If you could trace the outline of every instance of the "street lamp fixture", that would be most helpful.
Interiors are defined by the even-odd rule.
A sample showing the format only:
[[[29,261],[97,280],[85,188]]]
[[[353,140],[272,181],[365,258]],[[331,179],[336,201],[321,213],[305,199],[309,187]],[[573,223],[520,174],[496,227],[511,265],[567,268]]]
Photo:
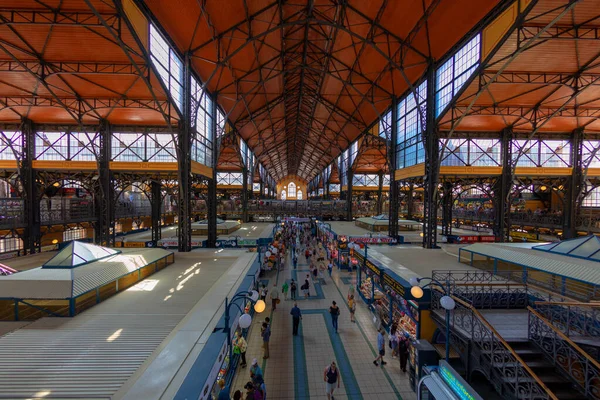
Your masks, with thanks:
[[[423,297],[424,293],[423,289],[428,287],[433,284],[441,288],[444,294],[440,300],[440,305],[445,311],[446,332],[445,347],[445,360],[449,363],[450,347],[450,311],[456,307],[456,302],[451,296],[449,286],[445,286],[435,279],[427,277],[421,278],[414,277],[409,279],[409,284],[412,286],[410,291],[412,296],[416,299],[419,299]],[[419,284],[424,280],[429,280],[429,283],[423,286]]]
[[[348,245],[348,247],[355,250],[359,250],[361,248],[359,244],[359,243],[363,245],[365,249],[365,252],[362,267],[361,267],[357,268],[357,284],[356,288],[359,292],[360,290],[361,274],[361,270],[366,264],[368,256],[368,248],[367,243],[361,241],[355,240],[353,244],[351,241]],[[371,285],[372,289],[372,298],[374,298],[374,284]],[[349,262],[349,267],[350,265],[350,260],[348,260]]]
[[[239,326],[243,329],[246,329],[251,326],[252,318],[249,314],[245,313],[241,306],[237,302],[241,300],[244,301],[248,300],[254,303],[254,308],[255,312],[260,313],[264,311],[266,307],[265,301],[259,299],[259,293],[255,290],[245,292],[240,292],[236,294],[229,300],[226,296],[225,303],[225,330],[227,334],[227,344],[229,348],[229,357],[230,363],[232,362],[233,348],[231,341],[230,313],[230,309],[232,305],[236,306],[240,312],[241,315],[238,321]]]

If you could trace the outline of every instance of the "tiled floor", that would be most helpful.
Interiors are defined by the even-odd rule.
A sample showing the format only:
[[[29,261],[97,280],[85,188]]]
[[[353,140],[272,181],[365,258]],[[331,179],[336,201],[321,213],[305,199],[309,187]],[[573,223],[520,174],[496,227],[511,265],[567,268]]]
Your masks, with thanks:
[[[340,389],[336,389],[335,399],[397,399],[412,400],[417,398],[408,385],[408,376],[400,371],[398,360],[386,357],[388,364],[384,367],[375,367],[372,362],[375,358],[376,334],[371,313],[363,302],[357,301],[356,323],[352,323],[345,300],[350,282],[355,281],[353,275],[345,271],[334,270],[331,279],[326,273],[324,285],[311,285],[311,297],[307,300],[298,301],[298,305],[304,314],[299,337],[292,336],[292,319],[289,313],[294,303],[290,300],[281,302],[275,311],[271,311],[270,302],[266,312],[255,318],[249,335],[247,356],[248,364],[256,357],[263,369],[268,399],[310,399],[327,400],[323,378],[324,368],[334,360],[340,369],[341,381]],[[260,326],[267,315],[271,315],[272,331],[269,360],[263,360]],[[265,279],[269,279],[269,289],[276,283],[279,288],[285,280],[291,279],[293,272],[288,267],[279,273],[273,271]],[[249,379],[249,366],[245,369],[239,369],[232,386],[232,393],[242,388]],[[340,306],[339,333],[335,333],[328,310],[333,300]],[[308,269],[304,257],[300,257],[298,270]],[[303,281],[306,271],[296,271],[297,276]]]

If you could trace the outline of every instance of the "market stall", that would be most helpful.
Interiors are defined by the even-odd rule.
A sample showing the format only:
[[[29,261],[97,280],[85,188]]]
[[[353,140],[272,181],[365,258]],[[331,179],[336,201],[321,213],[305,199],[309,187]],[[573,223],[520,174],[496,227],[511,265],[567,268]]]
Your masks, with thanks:
[[[411,340],[417,340],[423,338],[431,339],[436,327],[429,317],[429,291],[425,290],[423,297],[417,300],[410,293],[411,286],[408,280],[413,276],[417,276],[410,270],[400,272],[407,276],[400,275],[397,271],[404,269],[392,260],[369,248],[367,260],[364,259],[365,250],[353,250],[353,259],[356,259],[358,265],[357,282],[358,293],[367,304],[372,305],[378,300],[383,310],[382,324],[388,331],[392,323],[396,323],[399,329],[409,334]]]

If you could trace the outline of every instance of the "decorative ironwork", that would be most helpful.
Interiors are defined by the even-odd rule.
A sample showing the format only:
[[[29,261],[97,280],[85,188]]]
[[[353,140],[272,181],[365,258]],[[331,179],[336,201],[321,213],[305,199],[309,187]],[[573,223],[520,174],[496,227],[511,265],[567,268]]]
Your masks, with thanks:
[[[502,339],[485,319],[471,307],[458,300],[455,309],[450,312],[450,326],[455,335],[461,335],[470,339],[471,347],[470,358],[472,362],[470,368],[471,370],[478,369],[495,385],[497,391],[505,398],[520,399],[553,399],[553,396],[534,373],[527,366],[507,343]],[[436,290],[432,290],[432,298],[431,305],[433,318],[441,325],[445,326],[444,316],[445,312],[440,303],[442,293]]]
[[[572,342],[562,335],[538,314],[530,308],[529,319],[529,325],[528,336],[529,340],[536,344],[552,361],[554,366],[562,370],[585,394],[588,399],[600,399],[600,364],[594,361]]]
[[[569,337],[574,336],[584,336],[596,338],[600,337],[600,304],[597,308],[591,303],[589,307],[582,305],[574,305],[567,303],[563,304],[555,303],[535,303],[535,310],[545,318],[556,328]]]

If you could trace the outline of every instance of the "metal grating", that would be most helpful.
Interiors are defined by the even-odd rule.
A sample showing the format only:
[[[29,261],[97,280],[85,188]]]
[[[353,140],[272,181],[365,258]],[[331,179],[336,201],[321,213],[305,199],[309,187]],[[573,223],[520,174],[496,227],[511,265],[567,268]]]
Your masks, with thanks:
[[[0,338],[0,399],[22,399],[42,397],[46,399],[66,398],[87,399],[109,399],[140,366],[175,327],[182,317],[181,315],[161,315],[159,320],[156,315],[123,314],[119,315],[98,315],[88,312],[74,319],[43,318],[17,331]]]

